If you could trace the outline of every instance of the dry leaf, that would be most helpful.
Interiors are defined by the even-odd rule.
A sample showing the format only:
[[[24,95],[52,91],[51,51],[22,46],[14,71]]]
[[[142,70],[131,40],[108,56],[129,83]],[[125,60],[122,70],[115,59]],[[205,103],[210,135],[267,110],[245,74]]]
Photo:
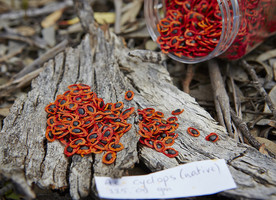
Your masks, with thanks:
[[[248,77],[247,73],[244,70],[244,69],[237,65],[231,65],[231,67],[229,67],[229,75],[235,80],[241,82],[247,82],[249,80]]]
[[[125,8],[128,7],[124,13],[122,14],[121,19],[121,25],[123,25],[127,23],[128,22],[132,22],[136,21],[136,18],[142,6],[142,2],[143,3],[141,0],[137,0],[135,1],[134,1],[126,6]]]
[[[155,41],[149,40],[148,40],[145,45],[145,48],[148,50],[152,50],[152,51],[156,50],[157,46],[158,47],[157,43],[153,42]]]
[[[9,108],[0,108],[0,115],[4,117],[6,117],[9,113]]]
[[[271,90],[268,95],[269,96],[271,100],[273,105],[276,106],[276,86],[274,86]],[[264,113],[271,113],[271,112],[267,104],[265,104]]]
[[[113,24],[115,21],[115,13],[113,12],[95,12],[94,15],[95,20],[100,24]]]
[[[63,13],[64,9],[59,9],[61,10],[58,10],[54,12],[49,15],[41,22],[41,26],[44,28],[50,27],[50,26],[54,25],[57,21],[58,20],[59,20]]]
[[[260,152],[265,155],[269,155],[267,151],[265,150],[265,146],[266,147],[264,143],[260,146],[259,151]]]
[[[111,12],[95,12],[94,15],[94,17],[97,22],[97,23],[102,24],[111,24],[115,22],[115,13]],[[69,20],[63,21],[62,21],[58,24],[63,25],[73,25],[79,23],[79,21],[80,21],[78,17],[75,17]]]
[[[273,142],[265,138],[260,137],[256,137],[256,139],[259,143],[263,144],[260,148],[260,149],[263,148],[265,147],[262,147],[264,145],[267,150],[268,150],[274,154],[275,156],[276,154],[276,144]]]
[[[256,125],[265,126],[269,125],[270,123],[274,124],[273,123],[275,124],[275,121],[270,119],[260,119],[256,124]]]
[[[20,33],[21,35],[26,36],[32,36],[36,33],[35,29],[29,26],[20,26],[16,28],[16,31]]]
[[[38,0],[40,1],[36,0],[28,0],[28,3],[29,7],[33,8],[42,7],[40,6],[45,6],[47,4],[51,4],[49,3],[53,2],[57,0]]]
[[[274,57],[276,57],[276,49],[275,49],[273,50],[272,50],[265,52],[262,54],[258,56],[256,60],[260,62],[262,62]]]
[[[270,126],[276,128],[276,121],[275,120],[271,120],[268,124]]]
[[[271,67],[272,65],[273,77],[274,77],[274,81],[276,81],[276,59],[271,59],[270,62]]]

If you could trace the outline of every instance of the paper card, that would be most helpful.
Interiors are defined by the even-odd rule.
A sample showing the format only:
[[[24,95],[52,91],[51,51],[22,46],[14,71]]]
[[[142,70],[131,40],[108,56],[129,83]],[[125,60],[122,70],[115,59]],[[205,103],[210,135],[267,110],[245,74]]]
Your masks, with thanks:
[[[194,162],[146,175],[136,176],[128,176],[118,179],[114,179],[107,177],[95,177],[96,186],[100,197],[102,198],[115,199],[152,199],[177,198],[212,194],[226,190],[236,188],[236,185],[224,160],[211,160]]]

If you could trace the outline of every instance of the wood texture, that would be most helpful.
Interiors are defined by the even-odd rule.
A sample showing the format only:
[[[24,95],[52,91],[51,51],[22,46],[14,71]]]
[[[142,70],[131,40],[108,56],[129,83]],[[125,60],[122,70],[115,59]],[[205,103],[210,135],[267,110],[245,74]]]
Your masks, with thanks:
[[[0,164],[1,172],[22,187],[29,198],[34,196],[30,186],[34,183],[45,189],[62,189],[69,188],[72,199],[79,199],[88,195],[94,190],[93,175],[103,176],[120,177],[138,161],[143,162],[152,171],[157,171],[193,161],[218,158],[225,159],[238,186],[235,190],[223,191],[220,195],[238,198],[276,199],[276,164],[275,160],[260,153],[251,147],[243,144],[238,144],[228,136],[226,130],[221,126],[202,108],[198,105],[195,99],[173,86],[172,81],[163,63],[163,56],[157,53],[139,50],[131,51],[123,46],[123,42],[117,37],[111,33],[97,30],[91,38],[88,34],[77,48],[68,48],[44,65],[44,71],[32,82],[32,90],[26,95],[19,98],[12,107],[10,114],[5,120],[0,136],[3,145],[0,146]],[[44,136],[46,128],[46,113],[43,109],[49,102],[53,102],[56,96],[66,91],[68,86],[75,83],[84,83],[90,85],[97,94],[107,102],[123,101],[126,107],[133,106],[137,109],[152,107],[164,113],[166,117],[171,116],[171,111],[180,108],[186,109],[179,117],[178,137],[173,147],[179,151],[179,156],[172,159],[148,148],[137,145],[139,138],[137,134],[138,116],[134,115],[129,121],[133,125],[131,130],[121,139],[125,149],[119,152],[116,163],[109,166],[102,164],[100,154],[81,157],[76,155],[71,158],[65,157],[63,153],[64,146],[57,141],[47,142]],[[216,132],[221,139],[216,143],[210,143],[203,138],[211,132]],[[189,136],[185,130],[190,126],[196,127],[201,133],[200,137],[196,138]],[[135,98],[129,102],[124,101],[124,94],[129,88],[135,92]]]

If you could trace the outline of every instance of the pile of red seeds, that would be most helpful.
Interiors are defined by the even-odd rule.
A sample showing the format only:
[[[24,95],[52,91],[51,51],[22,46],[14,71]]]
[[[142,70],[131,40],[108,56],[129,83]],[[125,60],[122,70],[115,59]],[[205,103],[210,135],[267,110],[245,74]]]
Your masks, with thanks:
[[[166,12],[166,16],[157,24],[157,28],[160,34],[157,40],[163,53],[171,53],[179,57],[183,56],[192,58],[206,56],[214,50],[219,41],[222,29],[222,19],[221,14],[217,0],[166,0],[165,3]]]
[[[178,151],[171,147],[173,145],[175,140],[179,135],[175,131],[179,125],[177,122],[178,118],[174,116],[167,118],[169,119],[164,119],[164,115],[163,113],[152,108],[146,108],[142,110],[138,110],[139,118],[139,131],[138,133],[141,137],[139,141],[144,145],[155,150],[164,154],[169,157],[175,157],[178,155]],[[183,110],[178,109],[172,112],[174,114],[182,114]]]
[[[47,114],[47,127],[45,135],[49,142],[58,140],[65,145],[64,153],[68,156],[76,154],[83,156],[87,154],[96,153],[94,154],[105,152],[102,159],[103,163],[110,164],[116,160],[116,153],[125,147],[120,143],[120,139],[132,126],[126,121],[130,115],[135,111],[134,107],[123,110],[124,105],[123,102],[111,103],[105,103],[102,98],[98,98],[96,93],[92,92],[89,86],[84,84],[74,84],[67,87],[70,89],[63,94],[57,96],[56,100],[45,107]],[[171,147],[178,136],[175,132],[179,125],[177,122],[178,118],[174,115],[180,115],[185,109],[177,109],[172,112],[172,117],[165,119],[163,113],[152,108],[146,108],[142,110],[138,109],[139,119],[139,129],[138,134],[141,136],[139,142],[146,146],[164,154],[169,157],[177,157],[178,151]],[[198,137],[200,133],[196,128],[189,127],[187,131],[192,136]],[[206,137],[206,140],[214,142],[218,140],[218,136],[214,133],[212,133]],[[133,99],[134,95],[132,91],[125,92],[125,98],[128,102]]]
[[[134,111],[134,107],[123,110],[124,105],[123,102],[111,103],[105,103],[102,98],[98,98],[96,93],[92,92],[89,86],[84,84],[75,84],[68,86],[69,90],[62,95],[58,95],[55,101],[46,106],[45,110],[48,113],[47,120],[46,138],[51,142],[57,139],[62,143],[66,145],[64,151],[65,155],[70,156],[75,154],[79,154],[82,156],[87,154],[96,153],[94,154],[105,152],[102,159],[103,163],[110,164],[114,162],[116,158],[116,153],[124,148],[122,143],[120,143],[120,138],[131,128],[131,124],[127,123],[127,119]]]

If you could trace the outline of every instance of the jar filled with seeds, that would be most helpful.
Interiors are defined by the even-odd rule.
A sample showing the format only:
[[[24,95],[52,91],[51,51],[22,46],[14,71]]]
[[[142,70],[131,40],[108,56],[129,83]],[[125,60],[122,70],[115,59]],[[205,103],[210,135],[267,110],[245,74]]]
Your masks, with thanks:
[[[219,57],[230,60],[236,60],[242,57],[262,43],[266,38],[276,33],[276,0],[144,0],[145,16],[148,30],[153,40],[157,42],[163,52],[179,62],[188,63],[196,63],[208,60],[215,57]]]

